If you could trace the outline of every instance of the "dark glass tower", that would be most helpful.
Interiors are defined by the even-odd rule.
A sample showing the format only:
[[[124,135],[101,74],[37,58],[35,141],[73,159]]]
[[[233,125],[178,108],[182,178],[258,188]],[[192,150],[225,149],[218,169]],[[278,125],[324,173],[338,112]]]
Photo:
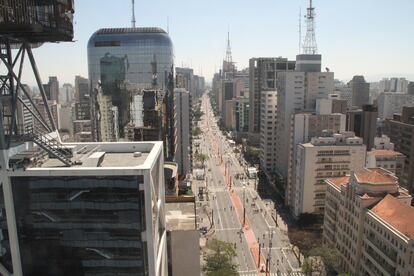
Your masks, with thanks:
[[[167,100],[172,101],[172,91],[168,91],[174,86],[169,82],[173,81],[173,47],[171,39],[165,31],[159,28],[116,28],[112,29],[100,29],[92,35],[88,43],[88,56],[89,76],[91,87],[91,109],[93,121],[94,135],[96,140],[100,140],[98,128],[99,122],[99,118],[98,114],[99,106],[97,99],[97,88],[101,87],[103,95],[112,97],[112,105],[117,107],[119,112],[118,123],[120,133],[120,137],[124,137],[124,128],[130,120],[130,106],[132,93],[140,89],[154,89],[167,91]]]

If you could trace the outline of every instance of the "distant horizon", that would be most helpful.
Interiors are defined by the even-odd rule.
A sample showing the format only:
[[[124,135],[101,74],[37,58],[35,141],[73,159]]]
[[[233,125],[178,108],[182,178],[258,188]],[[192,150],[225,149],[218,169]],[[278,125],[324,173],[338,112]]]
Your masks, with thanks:
[[[175,67],[192,67],[195,74],[202,75],[210,82],[214,72],[218,72],[225,55],[227,34],[229,29],[234,62],[239,69],[247,68],[250,57],[276,57],[281,56],[293,60],[299,51],[299,8],[304,13],[308,4],[307,0],[283,1],[264,0],[259,3],[255,2],[230,0],[225,2],[217,0],[201,1],[188,5],[184,0],[177,3],[165,0],[156,0],[136,3],[136,12],[137,26],[156,26],[169,31],[175,50]],[[398,6],[385,0],[367,0],[363,2],[351,0],[344,3],[339,1],[331,2],[317,0],[313,2],[316,9],[316,39],[319,52],[322,56],[322,68],[329,67],[337,79],[347,82],[355,75],[362,75],[370,82],[376,82],[385,77],[403,77],[414,82],[414,38],[408,35],[414,22],[410,12],[414,7],[414,1],[400,0]],[[74,42],[64,43],[48,43],[34,50],[35,56],[43,83],[47,83],[49,76],[57,76],[60,84],[67,83],[74,84],[75,74],[88,78],[87,59],[87,42],[92,34],[100,28],[130,27],[131,7],[130,1],[107,1],[89,0],[75,2],[75,35]],[[34,87],[36,82],[26,64],[22,81]],[[305,32],[305,23],[302,19],[302,38]],[[392,12],[398,7],[398,13]]]

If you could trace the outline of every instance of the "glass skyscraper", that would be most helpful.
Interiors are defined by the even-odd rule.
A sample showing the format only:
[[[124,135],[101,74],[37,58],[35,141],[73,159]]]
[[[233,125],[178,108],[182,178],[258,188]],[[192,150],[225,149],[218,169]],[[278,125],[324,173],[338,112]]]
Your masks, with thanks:
[[[109,29],[101,29],[94,33],[91,37],[88,44],[88,55],[89,77],[91,85],[91,107],[92,117],[95,119],[93,123],[95,139],[99,140],[99,136],[98,125],[100,110],[99,104],[97,100],[98,86],[101,90],[103,95],[112,97],[112,106],[118,107],[118,125],[120,133],[120,137],[124,137],[124,128],[130,121],[130,105],[133,92],[142,89],[158,89],[172,92],[168,93],[167,99],[172,99],[173,77],[173,58],[174,58],[172,41],[166,32],[159,28],[113,28]]]

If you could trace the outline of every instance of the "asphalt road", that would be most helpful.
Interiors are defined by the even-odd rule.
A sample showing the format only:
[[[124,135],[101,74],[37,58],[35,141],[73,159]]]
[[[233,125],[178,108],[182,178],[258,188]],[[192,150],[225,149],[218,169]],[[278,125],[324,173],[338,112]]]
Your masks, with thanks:
[[[250,248],[242,229],[242,218],[236,213],[234,203],[231,198],[231,189],[236,193],[246,210],[246,223],[261,247],[261,254],[264,259],[268,259],[270,264],[270,275],[302,275],[299,265],[291,249],[287,234],[287,228],[283,221],[276,213],[271,203],[262,201],[255,189],[255,179],[236,179],[235,174],[245,175],[246,162],[238,154],[234,153],[233,149],[219,130],[212,112],[208,96],[205,94],[202,99],[202,110],[205,114],[202,118],[201,124],[202,134],[199,150],[209,156],[206,165],[206,182],[202,184],[208,190],[209,198],[208,205],[213,214],[213,227],[212,234],[215,238],[229,242],[235,245],[237,256],[236,261],[240,275],[258,275],[258,261],[251,252]],[[232,179],[232,189],[229,188],[229,174]],[[225,166],[228,172],[225,176]],[[274,220],[276,216],[277,226]]]

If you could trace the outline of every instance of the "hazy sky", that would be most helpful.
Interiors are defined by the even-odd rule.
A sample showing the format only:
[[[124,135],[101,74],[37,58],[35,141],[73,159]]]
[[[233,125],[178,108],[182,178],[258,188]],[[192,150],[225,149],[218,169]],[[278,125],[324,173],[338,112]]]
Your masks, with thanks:
[[[176,66],[191,66],[197,74],[203,74],[207,79],[211,78],[214,71],[219,69],[221,62],[225,55],[227,31],[229,27],[234,61],[240,69],[248,66],[248,58],[264,56],[283,56],[293,60],[298,52],[298,39],[299,9],[304,14],[308,1],[302,0],[136,0],[136,18],[138,26],[155,26],[167,29],[167,18],[169,18],[169,31],[174,44]],[[357,74],[363,74],[370,80],[375,80],[382,76],[404,76],[414,80],[414,17],[412,13],[414,6],[414,0],[314,0],[317,15],[316,22],[316,35],[319,53],[323,54],[323,68],[328,67],[334,72],[336,78],[346,80]],[[88,76],[86,47],[88,39],[97,29],[105,27],[129,27],[131,19],[131,0],[75,0],[75,43],[46,44],[34,51],[43,82],[47,82],[47,76],[57,75],[61,84],[68,82],[73,83],[75,75]],[[35,84],[28,70],[23,77],[26,83]],[[305,33],[305,26],[303,21],[303,36]]]

